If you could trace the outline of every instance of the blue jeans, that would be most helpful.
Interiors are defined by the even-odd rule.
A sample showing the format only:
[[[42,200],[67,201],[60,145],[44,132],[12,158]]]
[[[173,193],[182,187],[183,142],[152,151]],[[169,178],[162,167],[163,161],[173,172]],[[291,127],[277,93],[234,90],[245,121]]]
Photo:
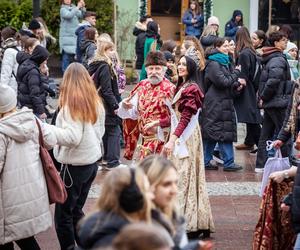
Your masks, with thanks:
[[[66,53],[63,49],[62,54],[62,70],[64,74],[65,71],[69,65],[70,64],[74,61],[74,54],[72,54]]]
[[[294,250],[300,250],[300,233],[299,234],[298,232],[297,237],[294,247]]]
[[[234,166],[234,158],[233,143],[231,142],[220,142],[209,140],[204,140],[204,156],[205,166],[207,166],[212,159],[213,157],[213,152],[217,143],[218,143],[221,157],[224,162],[224,168]]]

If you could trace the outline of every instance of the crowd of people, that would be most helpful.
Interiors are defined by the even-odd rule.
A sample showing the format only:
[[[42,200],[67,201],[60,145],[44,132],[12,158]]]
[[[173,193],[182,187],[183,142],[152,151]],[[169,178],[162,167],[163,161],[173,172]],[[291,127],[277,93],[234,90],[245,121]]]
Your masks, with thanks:
[[[40,154],[38,125],[42,126],[42,136],[49,150],[53,148],[52,155],[67,191],[67,200],[62,204],[55,204],[54,220],[56,233],[61,249],[142,249],[168,249],[212,249],[211,242],[198,240],[209,238],[215,228],[206,186],[205,171],[219,170],[234,172],[240,171],[244,168],[236,163],[233,143],[237,141],[237,123],[245,123],[247,132],[244,142],[235,146],[236,150],[246,150],[257,155],[255,172],[261,173],[270,154],[266,149],[266,142],[272,140],[274,148],[280,148],[283,156],[293,155],[296,162],[300,139],[298,126],[299,92],[298,48],[292,41],[292,30],[286,25],[267,32],[257,30],[251,34],[243,24],[243,13],[236,9],[231,18],[225,25],[225,37],[219,37],[219,19],[212,15],[205,26],[198,0],[192,2],[182,18],[187,30],[182,44],[170,40],[162,41],[159,24],[150,16],[142,16],[132,31],[135,37],[136,67],[139,81],[127,96],[122,96],[126,83],[126,77],[115,45],[109,34],[99,33],[95,27],[97,18],[95,12],[86,10],[85,2],[81,0],[75,5],[69,0],[63,0],[60,9],[60,27],[59,44],[62,61],[63,78],[58,90],[49,83],[49,70],[46,64],[50,54],[46,48],[57,40],[49,33],[46,23],[40,18],[32,19],[27,28],[23,26],[19,31],[12,27],[6,27],[1,30],[0,127],[0,249],[13,249],[13,241],[22,249],[41,249],[33,236],[51,227],[52,221],[47,190]],[[92,214],[85,216],[83,209],[91,186],[99,170],[108,172],[101,184],[101,192]],[[291,203],[286,204],[285,211],[291,206],[293,221],[296,226],[300,212],[297,206],[299,202],[298,184],[296,180]],[[285,171],[272,173],[271,178],[278,183],[297,174],[297,163],[291,162],[295,166]],[[57,109],[54,114],[47,104],[48,95],[59,96]],[[131,167],[120,162],[122,141],[125,145],[124,158],[132,161]],[[51,126],[47,121],[52,118]],[[300,242],[298,234],[297,247]]]

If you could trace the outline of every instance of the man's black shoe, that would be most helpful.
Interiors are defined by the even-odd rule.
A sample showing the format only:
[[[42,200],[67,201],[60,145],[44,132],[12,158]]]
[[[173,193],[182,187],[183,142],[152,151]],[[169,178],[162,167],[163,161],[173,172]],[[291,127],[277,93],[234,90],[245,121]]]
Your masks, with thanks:
[[[238,171],[243,169],[243,167],[239,165],[235,164],[233,166],[227,167],[224,166],[223,171],[233,172]]]
[[[213,166],[210,162],[209,164],[205,166],[205,170],[218,170],[218,166],[214,165]]]

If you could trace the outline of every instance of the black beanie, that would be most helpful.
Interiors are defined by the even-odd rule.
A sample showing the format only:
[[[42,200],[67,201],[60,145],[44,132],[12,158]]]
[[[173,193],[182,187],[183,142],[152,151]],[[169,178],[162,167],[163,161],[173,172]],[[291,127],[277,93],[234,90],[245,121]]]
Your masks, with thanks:
[[[34,30],[42,28],[41,27],[40,23],[35,19],[32,19],[30,23],[29,24],[28,29],[30,30]]]

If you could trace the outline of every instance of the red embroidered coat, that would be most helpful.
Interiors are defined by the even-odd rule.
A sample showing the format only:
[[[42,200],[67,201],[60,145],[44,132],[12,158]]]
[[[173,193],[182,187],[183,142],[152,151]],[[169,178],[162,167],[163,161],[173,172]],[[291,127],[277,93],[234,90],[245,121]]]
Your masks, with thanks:
[[[140,157],[143,158],[149,154],[160,153],[164,144],[164,142],[158,139],[156,133],[144,129],[145,125],[153,121],[158,120],[160,121],[160,127],[165,128],[170,127],[170,112],[166,102],[171,103],[175,89],[174,85],[166,79],[157,85],[153,85],[146,79],[137,84],[137,85],[130,93],[129,97],[133,97],[137,92],[138,96],[138,120],[125,119],[123,122],[123,129],[125,144],[125,152],[124,157],[128,159],[132,159],[135,150],[137,146],[138,139],[141,134],[142,138],[142,144],[140,153],[141,153]]]

